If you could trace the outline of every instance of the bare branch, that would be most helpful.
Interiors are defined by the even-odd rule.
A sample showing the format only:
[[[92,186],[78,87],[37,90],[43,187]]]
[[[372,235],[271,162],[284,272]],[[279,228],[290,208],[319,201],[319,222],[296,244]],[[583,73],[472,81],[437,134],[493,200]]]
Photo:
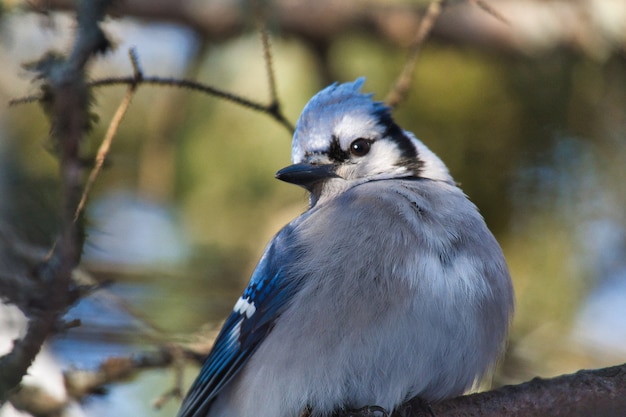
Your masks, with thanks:
[[[62,197],[60,236],[49,255],[35,270],[33,279],[46,294],[46,303],[36,310],[30,308],[23,312],[29,316],[27,332],[21,340],[16,341],[11,352],[0,358],[0,402],[6,399],[12,389],[18,385],[48,336],[58,329],[58,320],[76,298],[71,285],[72,271],[79,262],[83,241],[81,222],[74,222],[74,214],[81,196],[81,163],[79,150],[85,133],[90,125],[89,96],[84,80],[84,66],[93,55],[105,51],[109,44],[98,23],[103,20],[109,0],[94,0],[89,2],[81,2],[77,14],[78,27],[74,45],[68,58],[48,55],[33,66],[43,80],[47,94],[43,103],[51,122],[51,136],[56,143],[60,156],[60,173]]]
[[[244,107],[270,115],[273,118],[292,133],[294,129],[294,127],[275,105],[265,105],[245,98],[193,80],[156,77],[145,77],[136,83],[143,84],[167,86],[185,88],[204,93],[233,102]],[[112,78],[97,80],[89,84],[94,87],[121,84],[131,84],[135,82],[134,78],[126,77]]]
[[[140,80],[137,80],[133,77],[113,77],[92,81],[88,86],[97,87],[112,85],[129,84],[136,83],[138,86],[144,84],[184,88],[200,92],[229,101],[250,109],[263,113],[268,114],[284,127],[293,133],[294,127],[282,113],[279,107],[272,103],[266,105],[220,89],[193,80],[169,78],[157,77],[144,77]]]
[[[384,101],[391,107],[396,107],[400,102],[404,101],[410,88],[415,66],[422,46],[426,38],[431,31],[437,19],[440,15],[445,4],[445,0],[432,0],[423,19],[421,20],[414,40],[410,49],[409,55],[401,73],[395,83],[393,88],[388,94]]]
[[[157,409],[162,408],[166,403],[172,399],[177,399],[181,400],[183,396],[183,381],[185,361],[184,362],[185,356],[184,351],[182,347],[177,345],[172,345],[172,365],[174,372],[175,379],[174,386],[156,399],[153,403],[153,406]]]
[[[278,98],[275,79],[275,75],[273,67],[273,59],[271,51],[271,45],[269,35],[266,24],[267,19],[266,14],[266,8],[261,5],[259,1],[254,1],[257,30],[260,36],[262,44],[264,56],[264,60],[266,67],[266,73],[270,96],[270,106],[274,105],[278,106]]]
[[[138,79],[135,75],[127,77],[116,77],[104,78],[92,81],[86,84],[88,87],[100,87],[116,85],[123,85],[138,86],[143,84],[184,88],[203,93],[226,100],[256,111],[270,115],[274,119],[293,134],[294,127],[282,112],[279,106],[274,103],[266,105],[220,89],[193,80],[158,77],[150,77],[142,76]],[[29,96],[11,100],[8,104],[13,105],[35,102],[42,100],[43,96]]]
[[[447,4],[446,0],[432,0],[429,5],[424,16],[420,21],[415,37],[410,47],[408,56],[402,71],[391,90],[384,101],[391,107],[395,107],[406,99],[411,86],[415,67],[417,62],[420,50],[426,39],[431,33],[437,20],[441,18],[442,13]],[[491,6],[482,0],[468,0],[503,23],[510,25],[509,21],[501,14]]]
[[[79,290],[70,295],[71,274],[74,267],[78,264],[83,243],[80,220],[90,191],[101,170],[116,132],[137,88],[141,84],[169,85],[204,92],[270,115],[292,132],[293,127],[281,112],[276,92],[269,42],[266,31],[262,30],[262,37],[272,101],[269,105],[263,105],[194,81],[144,77],[135,52],[131,50],[130,57],[133,68],[133,76],[100,80],[89,83],[84,82],[84,67],[90,56],[105,49],[109,45],[97,23],[104,15],[104,2],[93,5],[93,10],[88,4],[79,10],[78,22],[91,27],[91,31],[80,26],[73,50],[68,60],[49,55],[33,66],[44,80],[43,95],[15,100],[10,104],[40,101],[50,114],[52,136],[56,141],[60,152],[63,201],[61,236],[38,270],[37,281],[56,284],[41,314],[25,311],[32,319],[26,336],[15,344],[13,351],[0,359],[0,400],[5,398],[11,388],[17,385],[48,335],[67,325],[60,323],[61,314],[81,295]],[[79,151],[83,136],[89,125],[89,88],[116,84],[128,85],[127,93],[117,110],[111,122],[97,154],[95,165],[81,193],[81,167]],[[19,302],[15,302],[21,307],[31,304],[31,300]],[[27,291],[28,295],[48,291],[47,287],[40,291]],[[89,17],[98,17],[97,21],[89,21]],[[69,325],[79,325],[78,321]]]
[[[597,370],[586,370],[549,379],[536,378],[528,382],[513,386],[507,386],[491,391],[459,397],[431,405],[432,413],[438,417],[541,417],[545,416],[558,417],[587,417],[592,416],[615,417],[623,416],[626,409],[626,364]],[[428,413],[420,412],[420,401],[413,400],[405,405],[412,417],[424,416],[429,417]]]
[[[484,0],[468,0],[469,2],[474,4],[498,20],[505,24],[510,26],[511,24],[510,20],[506,18],[506,17]]]
[[[138,55],[134,47],[128,50],[129,56],[129,57],[131,61],[131,66],[132,64],[134,78],[138,81],[142,79],[143,79],[143,72],[139,63],[139,60]]]
[[[64,373],[64,378],[68,393],[73,399],[79,400],[92,393],[101,391],[105,385],[116,382],[128,379],[137,372],[144,369],[155,368],[163,368],[171,365],[176,355],[175,351],[180,348],[170,345],[166,345],[157,350],[126,357],[114,357],[106,359],[96,370],[85,370],[73,369],[69,370]]]
[[[129,107],[136,90],[138,82],[143,78],[135,51],[131,48],[129,55],[133,66],[135,83],[130,84],[125,95],[117,109],[110,123],[104,138],[99,148],[96,156],[95,163],[86,183],[80,200],[75,212],[74,221],[78,220],[85,207],[87,199],[93,185],[103,166],[110,149],[112,142],[121,122]]]

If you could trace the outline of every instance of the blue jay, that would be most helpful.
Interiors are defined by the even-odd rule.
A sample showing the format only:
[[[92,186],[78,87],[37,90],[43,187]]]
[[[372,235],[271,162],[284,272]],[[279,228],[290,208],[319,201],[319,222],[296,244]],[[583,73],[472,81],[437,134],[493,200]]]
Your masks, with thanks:
[[[490,370],[502,350],[513,308],[512,284],[501,249],[476,208],[456,185],[443,162],[412,134],[401,129],[392,118],[389,107],[360,92],[363,78],[351,83],[331,85],[315,95],[305,107],[297,123],[292,146],[292,165],[277,172],[278,179],[304,187],[310,192],[310,208],[282,229],[270,242],[251,277],[250,283],[234,306],[200,372],[183,403],[179,417],[297,417],[307,410],[312,416],[327,416],[333,412],[376,405],[390,411],[415,396],[431,402],[463,394]]]

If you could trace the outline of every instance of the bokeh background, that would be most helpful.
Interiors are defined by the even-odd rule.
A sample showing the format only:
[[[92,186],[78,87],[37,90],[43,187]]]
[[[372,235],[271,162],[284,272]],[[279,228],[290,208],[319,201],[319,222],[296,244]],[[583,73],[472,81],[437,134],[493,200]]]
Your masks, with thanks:
[[[544,14],[532,15],[533,8],[548,5],[558,12],[564,3],[553,1],[494,2],[511,23],[506,25],[473,5],[450,6],[420,54],[408,99],[395,110],[395,118],[404,128],[413,132],[445,161],[454,177],[479,208],[505,251],[516,289],[517,306],[508,351],[495,380],[497,384],[521,382],[535,376],[550,376],[626,362],[626,4],[619,0],[596,0],[569,2],[590,12],[596,33],[577,33],[578,44],[553,38],[571,22],[555,20],[546,23]],[[108,357],[154,348],[154,333],[162,340],[184,341],[204,326],[215,329],[230,311],[269,238],[307,207],[305,191],[274,179],[274,172],[290,163],[290,132],[267,116],[203,94],[170,88],[141,86],[113,144],[107,167],[97,182],[88,206],[88,236],[82,268],[108,286],[69,311],[68,318],[81,318],[83,326],[55,337],[47,346],[42,380],[55,395],[63,395],[63,389],[54,386],[59,371],[70,367],[92,369]],[[8,107],[8,100],[38,92],[37,85],[22,64],[38,59],[48,50],[66,52],[72,43],[73,15],[66,12],[33,12],[26,3],[0,2],[0,205],[0,226],[4,235],[46,249],[55,238],[59,200],[58,164],[48,142],[48,121],[37,103]],[[135,46],[145,74],[193,78],[265,103],[269,97],[262,46],[255,28],[254,9],[247,3],[234,3],[241,23],[221,36],[171,14],[120,16],[105,23],[105,29],[117,44],[116,51],[99,58],[91,68],[91,78],[132,74],[127,49]],[[287,26],[283,2],[268,3],[266,9],[278,94],[287,117],[294,123],[307,99],[331,81],[348,81],[366,75],[365,89],[382,100],[406,62],[407,44],[357,24],[329,34],[323,42],[313,42]],[[109,386],[107,391],[63,412],[87,416],[174,415],[179,404],[175,399],[156,411],[150,402],[174,385],[172,369],[143,371],[131,380]],[[94,91],[96,123],[84,155],[93,157],[125,88],[113,87]],[[10,348],[10,340],[23,330],[23,316],[7,305],[0,312],[3,354]],[[446,13],[475,17],[479,23],[465,27],[451,18],[444,20]],[[326,15],[310,14],[313,25],[339,18],[330,5]],[[193,13],[219,13],[209,1]],[[382,6],[421,6],[425,4],[387,1]],[[185,373],[185,387],[194,378],[196,367]],[[375,3],[361,3],[355,10],[365,10]],[[477,33],[491,38],[475,40]]]

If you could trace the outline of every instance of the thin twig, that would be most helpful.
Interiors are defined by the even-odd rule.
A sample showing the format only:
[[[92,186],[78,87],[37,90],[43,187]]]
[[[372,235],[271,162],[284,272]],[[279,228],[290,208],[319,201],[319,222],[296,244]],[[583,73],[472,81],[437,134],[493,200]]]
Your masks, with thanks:
[[[9,106],[13,106],[38,102],[43,98],[39,95],[29,95],[31,96],[27,96],[9,100]]]
[[[261,39],[263,49],[267,80],[270,94],[270,102],[268,106],[265,106],[265,112],[271,115],[280,123],[288,129],[292,134],[294,131],[294,127],[286,119],[282,112],[281,105],[278,97],[273,64],[273,56],[271,50],[271,44],[269,34],[266,23],[267,17],[264,12],[265,10],[259,1],[255,1],[255,6],[257,10],[257,26]]]
[[[433,28],[435,23],[441,14],[446,4],[446,0],[433,0],[430,4],[424,16],[419,24],[416,35],[411,45],[409,55],[401,73],[393,87],[384,100],[390,107],[395,107],[400,103],[405,100],[411,85],[413,74],[420,51],[423,44]],[[510,21],[490,5],[483,0],[467,0],[503,23],[510,25]]]
[[[87,199],[95,181],[101,171],[107,156],[108,156],[113,139],[118,130],[120,124],[129,107],[137,88],[138,83],[143,77],[139,65],[137,56],[134,49],[129,49],[129,55],[133,68],[135,82],[130,84],[125,95],[117,109],[110,123],[104,138],[98,150],[95,161],[95,165],[91,171],[84,188],[78,205],[74,215],[74,221],[77,221],[85,207]]]
[[[109,125],[109,127],[96,155],[95,164],[90,174],[86,183],[79,203],[74,216],[74,221],[77,220],[84,209],[88,196],[97,177],[101,171],[105,160],[109,152],[112,141],[116,133],[120,123],[126,112],[131,102],[134,95],[135,89],[131,85],[127,91],[125,96],[120,104]]]
[[[510,26],[511,24],[510,20],[509,20],[492,6],[483,0],[468,0],[469,2],[474,4],[478,7],[498,20],[505,24]]]
[[[391,107],[395,107],[400,103],[405,100],[411,85],[414,69],[422,46],[426,38],[431,31],[437,19],[440,15],[445,5],[445,0],[433,0],[429,5],[425,15],[420,22],[417,31],[416,35],[411,45],[409,55],[401,73],[394,85],[392,89],[385,98],[385,102]]]
[[[163,345],[157,351],[153,350],[129,356],[113,357],[109,357],[100,364],[97,369],[89,370],[71,369],[64,372],[64,382],[70,397],[79,401],[89,394],[99,391],[105,386],[128,378],[140,370],[145,369],[158,368],[162,368],[170,366],[174,360],[175,353],[181,349],[173,345]]]
[[[260,35],[263,49],[267,80],[270,94],[270,106],[274,105],[278,106],[278,98],[276,86],[275,77],[273,66],[273,57],[271,51],[271,45],[269,35],[266,24],[266,16],[262,7],[258,1],[254,1],[257,11],[256,15],[257,17],[257,29]]]
[[[173,344],[169,345],[172,358],[172,366],[174,373],[174,386],[153,401],[153,408],[159,409],[166,405],[169,400],[174,399],[182,399],[183,391],[183,382],[185,362],[185,353],[183,349],[180,345]]]
[[[134,79],[139,80],[143,79],[143,72],[140,65],[138,55],[135,48],[130,48],[128,52],[131,63],[133,69]]]
[[[157,410],[159,410],[165,406],[171,399],[180,399],[182,395],[182,391],[178,388],[174,387],[162,394],[152,402],[152,406]]]
[[[133,76],[128,76],[124,77],[111,77],[94,80],[88,83],[87,86],[92,87],[101,87],[115,85],[134,85],[138,86],[143,84],[175,87],[184,88],[204,93],[212,96],[221,98],[235,103],[247,108],[267,114],[274,118],[277,122],[293,133],[294,127],[274,104],[266,105],[242,97],[219,89],[193,80],[158,77],[143,77],[138,79]],[[42,97],[39,95],[34,95],[10,100],[8,105],[15,105],[39,101]]]

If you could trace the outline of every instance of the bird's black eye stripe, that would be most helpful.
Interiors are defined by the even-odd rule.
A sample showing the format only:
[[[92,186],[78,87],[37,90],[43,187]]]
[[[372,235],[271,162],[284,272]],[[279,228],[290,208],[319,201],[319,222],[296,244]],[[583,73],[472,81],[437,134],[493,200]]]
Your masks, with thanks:
[[[339,163],[344,162],[350,158],[349,154],[341,148],[338,137],[333,134],[332,139],[328,153],[328,156],[331,160]]]
[[[417,177],[419,177],[423,167],[423,162],[420,158],[415,147],[408,136],[406,136],[403,131],[393,120],[389,114],[381,115],[381,124],[386,127],[384,135],[386,137],[397,145],[401,153],[401,157],[397,164],[398,166],[402,166],[413,173]]]
[[[418,156],[415,148],[411,141],[404,133],[401,128],[390,119],[389,118],[384,126],[386,127],[385,131],[384,136],[395,142],[399,149],[403,158],[408,159],[414,159]]]
[[[359,138],[355,140],[350,144],[350,153],[355,156],[360,157],[364,156],[369,153],[371,146],[372,140],[367,139],[363,138]]]

